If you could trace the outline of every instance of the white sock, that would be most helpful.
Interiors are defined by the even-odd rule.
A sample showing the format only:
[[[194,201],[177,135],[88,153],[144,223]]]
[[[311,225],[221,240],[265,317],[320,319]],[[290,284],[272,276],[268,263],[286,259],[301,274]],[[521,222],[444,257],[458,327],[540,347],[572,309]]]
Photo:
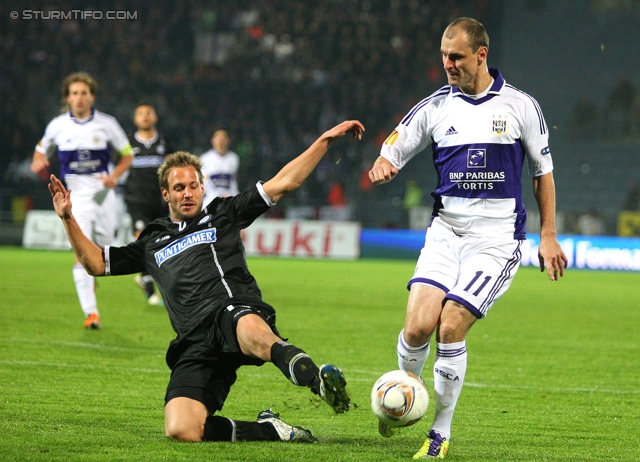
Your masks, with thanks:
[[[82,309],[85,315],[85,317],[92,313],[98,314],[95,290],[95,281],[93,276],[89,275],[81,264],[75,264],[73,268],[73,275],[76,287],[76,289]]]
[[[456,404],[461,392],[466,371],[467,364],[466,341],[447,344],[436,343],[436,358],[434,366],[435,417],[431,428],[436,431],[449,440],[451,433],[451,423]]]
[[[424,345],[417,347],[413,347],[407,344],[404,338],[404,329],[399,333],[397,348],[398,364],[400,369],[413,373],[418,376],[421,375],[424,365],[429,355],[430,349],[430,343],[428,342]]]

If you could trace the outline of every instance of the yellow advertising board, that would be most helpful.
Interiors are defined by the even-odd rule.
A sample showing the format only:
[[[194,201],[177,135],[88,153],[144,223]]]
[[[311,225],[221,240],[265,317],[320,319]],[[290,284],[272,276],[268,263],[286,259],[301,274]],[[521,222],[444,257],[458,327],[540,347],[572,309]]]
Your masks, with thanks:
[[[619,213],[618,218],[618,236],[640,236],[640,212],[630,211],[624,211]]]

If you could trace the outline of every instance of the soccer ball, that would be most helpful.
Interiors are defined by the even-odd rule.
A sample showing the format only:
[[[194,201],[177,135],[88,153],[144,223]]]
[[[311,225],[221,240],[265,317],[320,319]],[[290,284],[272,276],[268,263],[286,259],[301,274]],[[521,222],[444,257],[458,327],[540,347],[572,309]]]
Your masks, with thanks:
[[[412,425],[419,421],[426,412],[429,400],[428,393],[422,381],[413,373],[401,370],[395,370],[384,374],[375,382],[371,394],[371,407],[373,412],[383,423],[392,428],[404,427]]]

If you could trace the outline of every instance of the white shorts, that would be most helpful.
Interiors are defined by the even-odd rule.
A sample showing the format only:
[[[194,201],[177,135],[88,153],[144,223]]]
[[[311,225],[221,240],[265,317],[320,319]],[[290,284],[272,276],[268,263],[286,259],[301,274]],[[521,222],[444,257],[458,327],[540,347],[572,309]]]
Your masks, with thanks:
[[[446,298],[462,304],[478,318],[484,318],[494,302],[508,290],[519,266],[521,258],[520,246],[523,241],[507,237],[488,237],[459,236],[436,218],[427,231],[426,238],[412,278],[409,282],[408,287],[416,283],[427,284],[441,289],[447,293]]]
[[[114,238],[116,221],[116,203],[115,192],[111,189],[100,191],[96,195],[76,194],[72,191],[71,196],[73,214],[84,234],[101,247],[111,244]]]

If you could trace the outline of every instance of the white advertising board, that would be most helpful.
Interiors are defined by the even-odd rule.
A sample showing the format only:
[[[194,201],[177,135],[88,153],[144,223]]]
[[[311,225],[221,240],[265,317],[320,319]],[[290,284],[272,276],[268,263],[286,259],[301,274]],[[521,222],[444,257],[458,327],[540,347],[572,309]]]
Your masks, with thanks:
[[[360,254],[360,224],[356,222],[295,220],[259,219],[244,231],[244,243],[247,254],[254,256],[273,256],[314,258],[357,259]]]

